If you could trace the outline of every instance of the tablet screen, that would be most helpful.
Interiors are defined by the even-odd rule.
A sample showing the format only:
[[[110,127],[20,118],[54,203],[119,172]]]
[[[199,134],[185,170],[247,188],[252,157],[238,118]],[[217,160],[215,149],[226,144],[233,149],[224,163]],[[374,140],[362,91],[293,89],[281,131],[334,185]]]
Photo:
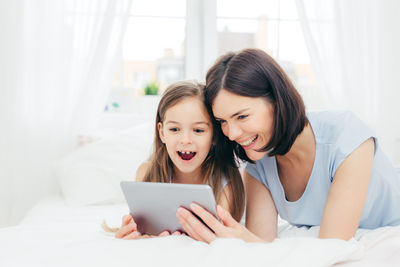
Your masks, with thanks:
[[[190,210],[189,206],[193,202],[198,204],[217,217],[216,212],[216,203],[214,195],[210,186],[206,185],[180,184],[122,181],[121,187],[127,202],[130,212],[138,226],[138,231],[144,234],[157,235],[167,229],[170,233],[177,231],[184,232],[176,216],[176,212],[179,207],[183,207]]]

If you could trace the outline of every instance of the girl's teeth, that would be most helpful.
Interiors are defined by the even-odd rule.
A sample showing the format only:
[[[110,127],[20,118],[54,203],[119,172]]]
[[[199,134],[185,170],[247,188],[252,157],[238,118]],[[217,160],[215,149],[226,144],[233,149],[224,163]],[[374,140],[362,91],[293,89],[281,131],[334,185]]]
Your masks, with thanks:
[[[179,156],[184,160],[189,160],[193,158],[196,154],[196,152],[188,152],[178,151]]]

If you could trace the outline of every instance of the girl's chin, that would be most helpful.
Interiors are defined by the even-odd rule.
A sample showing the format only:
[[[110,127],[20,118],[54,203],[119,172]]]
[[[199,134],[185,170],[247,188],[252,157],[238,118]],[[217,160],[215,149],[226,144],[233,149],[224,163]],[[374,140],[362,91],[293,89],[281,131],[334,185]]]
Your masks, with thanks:
[[[190,160],[183,160],[180,158],[178,158],[174,163],[175,167],[180,171],[184,173],[190,173],[197,170],[197,169],[201,168],[201,164],[196,160],[194,158]]]

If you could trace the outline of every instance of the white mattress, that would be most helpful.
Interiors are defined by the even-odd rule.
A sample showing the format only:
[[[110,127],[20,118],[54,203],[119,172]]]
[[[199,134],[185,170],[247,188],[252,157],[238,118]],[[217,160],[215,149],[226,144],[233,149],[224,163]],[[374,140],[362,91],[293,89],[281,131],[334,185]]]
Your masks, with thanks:
[[[128,209],[125,204],[73,207],[66,205],[62,197],[51,197],[42,201],[32,209],[20,225],[0,229],[0,266],[72,266],[76,267],[85,266],[175,266],[308,266],[400,266],[400,227],[387,227],[371,231],[359,230],[355,238],[348,242],[333,239],[325,240],[314,238],[318,232],[318,227],[309,229],[292,227],[287,224],[280,224],[279,238],[271,243],[260,244],[248,243],[233,239],[218,239],[209,245],[184,236],[173,236],[140,240],[119,240],[101,230],[100,225],[105,218],[111,226],[119,225],[122,215],[127,213]]]

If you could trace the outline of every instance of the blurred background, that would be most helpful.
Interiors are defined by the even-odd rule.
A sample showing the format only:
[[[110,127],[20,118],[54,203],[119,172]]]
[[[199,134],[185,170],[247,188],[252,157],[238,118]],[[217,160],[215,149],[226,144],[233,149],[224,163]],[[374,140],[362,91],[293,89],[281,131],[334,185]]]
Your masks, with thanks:
[[[308,110],[333,109],[351,109],[376,132],[384,151],[397,167],[400,163],[400,77],[399,73],[400,51],[400,2],[393,0],[138,0],[0,0],[0,209],[0,227],[16,224],[33,205],[44,196],[63,190],[54,174],[55,162],[86,144],[110,137],[133,126],[154,121],[156,108],[161,94],[170,83],[184,79],[205,80],[205,74],[217,57],[227,52],[250,47],[262,49],[274,57],[288,74],[303,97]]]

